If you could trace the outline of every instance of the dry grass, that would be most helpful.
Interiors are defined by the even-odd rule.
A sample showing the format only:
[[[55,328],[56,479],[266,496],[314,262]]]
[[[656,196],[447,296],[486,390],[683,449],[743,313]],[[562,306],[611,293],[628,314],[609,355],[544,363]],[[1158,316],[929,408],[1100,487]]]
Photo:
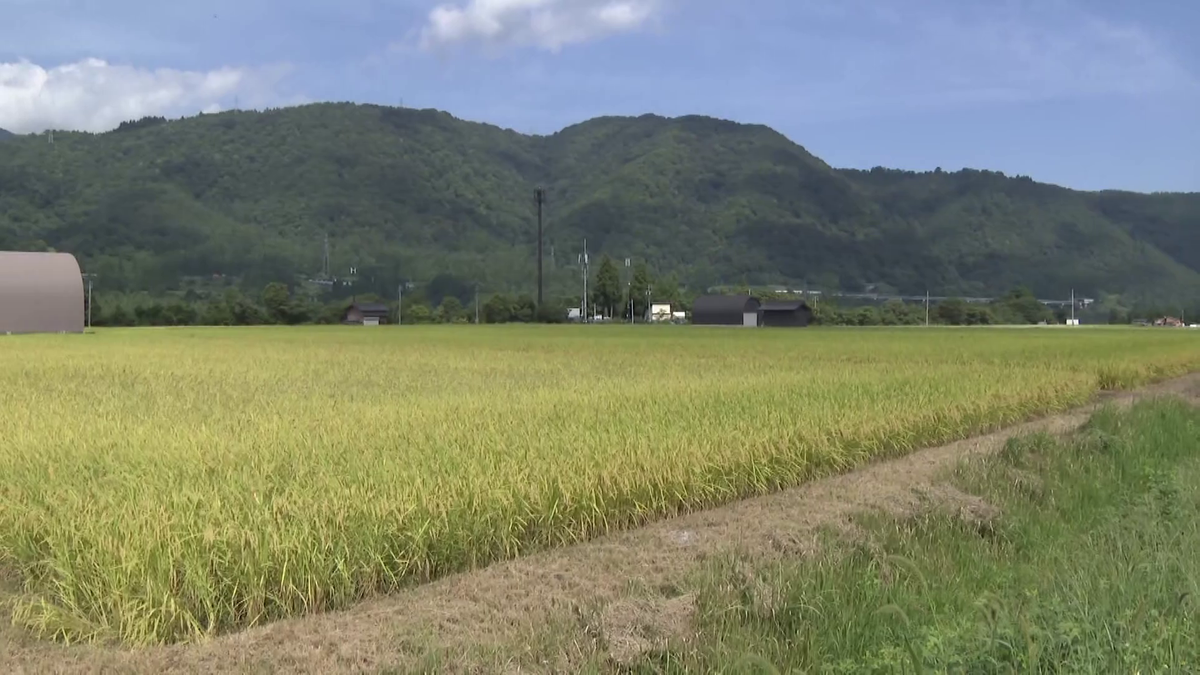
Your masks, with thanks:
[[[134,645],[184,640],[334,607],[454,571],[790,485],[865,462],[1080,404],[1102,388],[1126,387],[1200,368],[1200,347],[1185,332],[1102,330],[1057,331],[909,330],[788,332],[561,328],[139,330],[105,332],[83,337],[23,337],[4,340],[0,363],[0,565],[22,582],[15,620],[45,637],[67,639],[115,638]]]

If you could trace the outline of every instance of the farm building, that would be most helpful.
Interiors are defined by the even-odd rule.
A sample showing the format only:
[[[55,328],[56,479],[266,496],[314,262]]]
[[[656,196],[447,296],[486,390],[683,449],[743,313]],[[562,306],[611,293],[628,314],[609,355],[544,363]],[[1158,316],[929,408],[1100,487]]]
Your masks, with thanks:
[[[760,304],[758,300],[748,295],[709,295],[697,298],[693,304],[692,313],[692,323],[696,325],[722,325],[756,327],[760,324]]]
[[[813,312],[806,302],[802,300],[787,300],[785,301],[769,301],[762,305],[761,309],[762,325],[769,327],[806,327],[812,322]]]
[[[85,325],[85,305],[84,288],[80,267],[74,255],[63,253],[0,252],[0,333],[56,333],[60,332],[83,333]]]
[[[343,317],[343,323],[351,325],[376,326],[386,323],[389,315],[389,309],[385,304],[375,303],[364,303],[354,302],[346,311]]]

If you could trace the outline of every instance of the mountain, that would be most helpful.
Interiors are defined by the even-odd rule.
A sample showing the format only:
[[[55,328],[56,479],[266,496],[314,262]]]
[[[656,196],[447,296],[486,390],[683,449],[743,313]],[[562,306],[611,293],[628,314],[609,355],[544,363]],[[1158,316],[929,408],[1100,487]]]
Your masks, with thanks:
[[[15,134],[4,129],[0,128],[0,142],[15,137]]]
[[[388,294],[403,280],[426,281],[445,273],[486,290],[531,290],[536,267],[535,185],[546,186],[546,275],[554,292],[573,291],[581,278],[576,262],[585,237],[590,254],[642,260],[696,288],[723,283],[791,283],[856,291],[870,285],[913,293],[993,295],[1023,283],[1042,296],[1113,293],[1155,297],[1200,295],[1200,194],[1087,193],[986,171],[926,172],[838,170],[767,127],[696,117],[597,118],[548,136],[526,136],[490,125],[461,121],[444,112],[347,104],[322,104],[263,112],[230,112],[169,122],[161,118],[138,119],[106,134],[56,133],[54,145],[16,137],[0,153],[0,248],[74,251],[108,288],[161,290],[178,286],[181,276],[238,275],[253,285],[318,273],[328,233],[332,271],[358,269],[357,287]]]

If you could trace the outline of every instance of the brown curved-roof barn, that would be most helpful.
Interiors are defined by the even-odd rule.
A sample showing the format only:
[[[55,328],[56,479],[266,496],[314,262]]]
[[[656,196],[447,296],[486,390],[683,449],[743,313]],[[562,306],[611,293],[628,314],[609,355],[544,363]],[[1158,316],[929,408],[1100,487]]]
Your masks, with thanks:
[[[64,253],[0,252],[0,333],[84,332],[84,289],[79,264],[73,255]]]

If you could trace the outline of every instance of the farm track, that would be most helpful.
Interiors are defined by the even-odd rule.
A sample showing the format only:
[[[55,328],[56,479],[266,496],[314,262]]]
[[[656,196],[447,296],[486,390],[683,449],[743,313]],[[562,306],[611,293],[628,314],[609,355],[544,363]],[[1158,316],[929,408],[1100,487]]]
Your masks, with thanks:
[[[1078,429],[1100,405],[1111,403],[1124,408],[1141,399],[1164,395],[1180,396],[1200,405],[1200,372],[1133,391],[1104,393],[1092,404],[1073,411],[871,465],[851,473],[812,482],[790,490],[668,520],[573,547],[552,550],[451,577],[390,596],[367,601],[344,611],[281,621],[203,643],[136,650],[88,645],[67,647],[30,640],[4,623],[0,630],[0,673],[152,673],[269,672],[314,673],[367,672],[415,667],[430,648],[451,655],[442,669],[479,671],[470,654],[482,647],[519,657],[522,645],[554,626],[567,625],[574,634],[560,640],[563,651],[553,663],[512,662],[510,670],[569,670],[577,658],[601,650],[619,659],[619,652],[638,652],[647,626],[659,633],[685,632],[689,617],[685,598],[671,598],[672,592],[704,559],[734,550],[760,559],[802,555],[815,549],[822,529],[848,529],[852,514],[875,509],[901,516],[936,504],[969,514],[987,505],[942,483],[946,473],[962,459],[996,451],[1012,436],[1035,431],[1063,434]],[[505,662],[501,657],[486,668],[489,672]],[[0,577],[0,603],[6,581]]]

